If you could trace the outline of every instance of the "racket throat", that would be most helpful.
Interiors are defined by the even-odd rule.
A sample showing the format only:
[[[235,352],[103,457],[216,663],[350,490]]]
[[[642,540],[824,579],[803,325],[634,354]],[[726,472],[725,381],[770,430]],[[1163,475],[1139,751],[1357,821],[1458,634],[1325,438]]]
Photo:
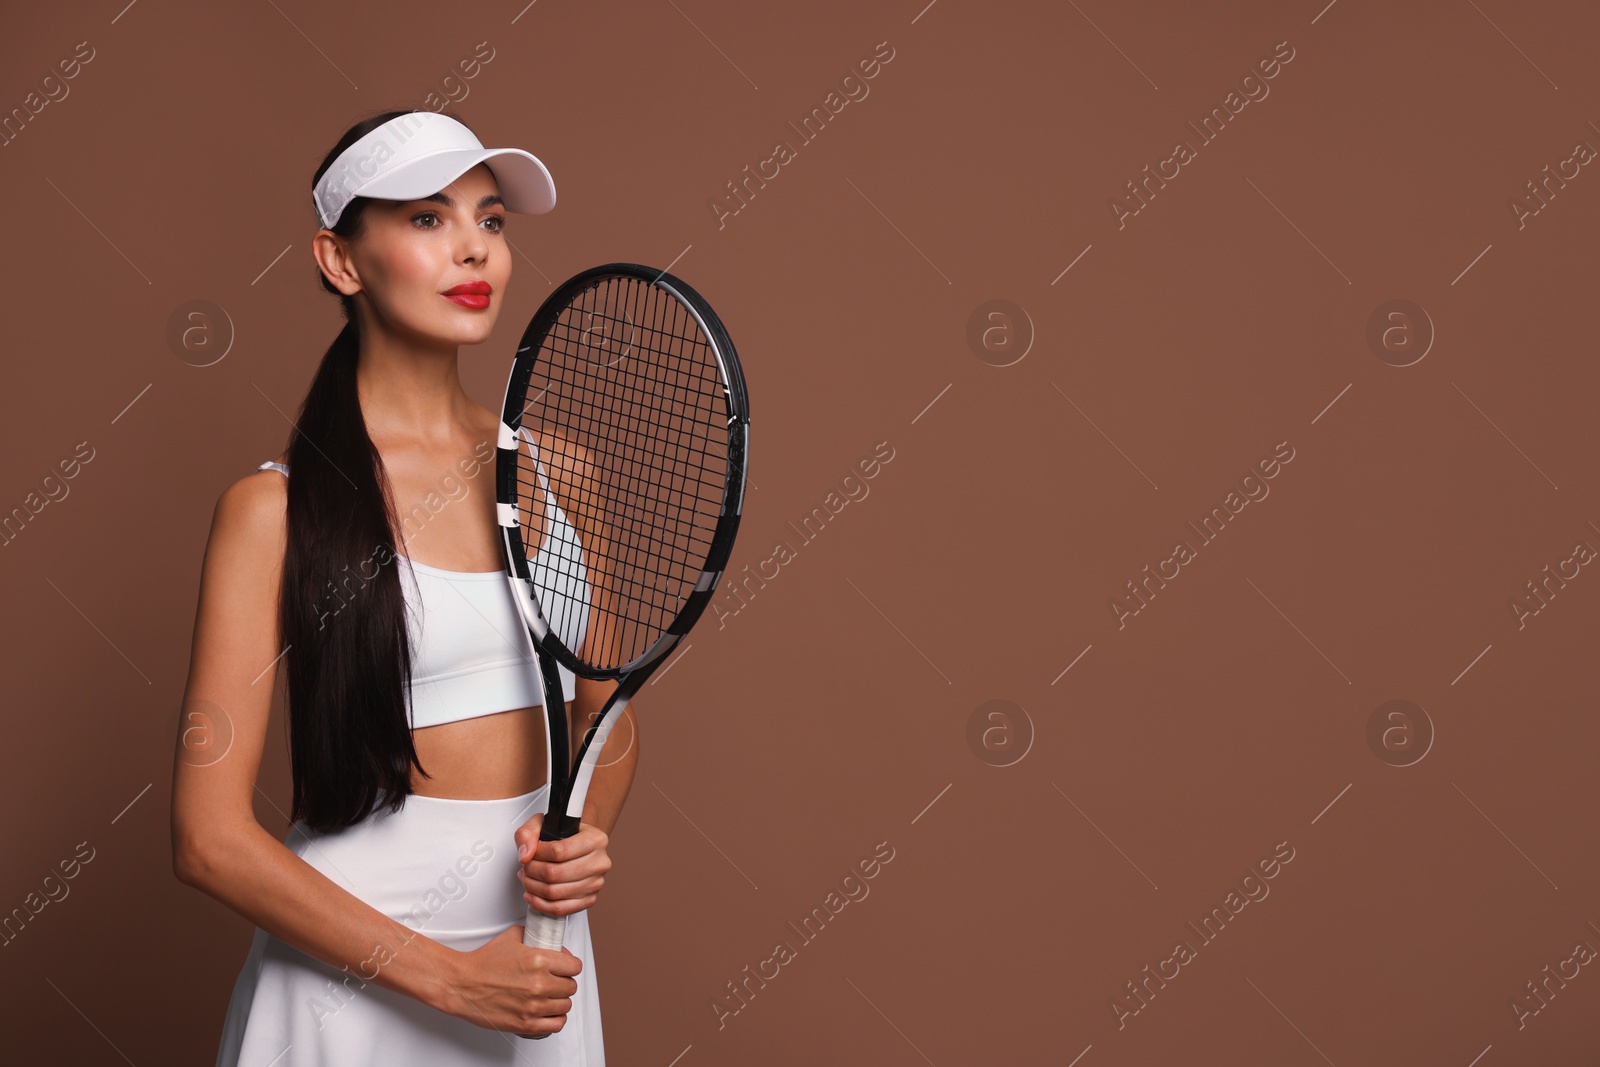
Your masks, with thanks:
[[[547,814],[543,824],[539,839],[543,841],[562,840],[575,835],[580,827],[580,819],[565,814],[565,808],[571,790],[564,790],[559,794],[552,790],[551,799],[552,809],[557,815]]]
[[[571,816],[565,812],[573,799],[573,777],[570,770],[573,760],[571,741],[571,710],[562,698],[562,684],[558,677],[554,685],[555,701],[550,707],[560,708],[560,718],[550,719],[550,778],[550,803],[544,811],[544,826],[539,832],[539,841],[562,841],[578,832],[578,825],[582,820],[582,813]],[[546,681],[546,692],[550,691],[549,681]]]
[[[572,794],[571,770],[573,750],[570,713],[564,694],[559,668],[552,656],[537,655],[546,710],[548,751],[547,778],[550,787],[547,807],[540,836],[540,840],[560,840],[575,835],[582,818],[566,814]]]

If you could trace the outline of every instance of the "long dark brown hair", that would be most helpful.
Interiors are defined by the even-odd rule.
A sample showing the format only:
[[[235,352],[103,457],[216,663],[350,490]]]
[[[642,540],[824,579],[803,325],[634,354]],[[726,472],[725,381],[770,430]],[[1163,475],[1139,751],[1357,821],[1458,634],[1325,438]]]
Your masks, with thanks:
[[[327,350],[304,399],[288,442],[287,542],[279,614],[286,655],[287,693],[293,790],[290,818],[317,832],[334,832],[364,819],[381,804],[397,812],[410,794],[410,767],[423,771],[412,741],[406,702],[412,661],[402,589],[396,565],[396,513],[382,460],[368,433],[356,389],[360,330],[355,298],[340,293],[318,269],[321,286],[339,298],[346,323]],[[312,188],[346,148],[387,121],[412,112],[408,109],[375,114],[351,126],[329,151],[312,179]],[[348,240],[360,240],[369,198],[357,197],[347,205],[331,231]]]

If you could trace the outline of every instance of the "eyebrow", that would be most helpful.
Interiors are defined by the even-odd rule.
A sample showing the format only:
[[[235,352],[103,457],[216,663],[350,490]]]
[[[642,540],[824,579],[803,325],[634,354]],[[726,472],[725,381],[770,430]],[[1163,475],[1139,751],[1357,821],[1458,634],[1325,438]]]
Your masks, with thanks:
[[[481,198],[477,205],[478,211],[493,205],[504,206],[504,201],[500,195],[490,194]],[[448,207],[455,206],[453,201],[446,193],[438,192],[418,199],[422,200],[436,202]]]

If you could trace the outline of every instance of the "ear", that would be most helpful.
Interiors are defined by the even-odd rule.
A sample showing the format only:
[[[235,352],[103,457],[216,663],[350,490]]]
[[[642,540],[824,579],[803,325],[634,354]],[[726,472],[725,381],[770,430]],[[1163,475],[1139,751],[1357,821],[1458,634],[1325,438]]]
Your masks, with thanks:
[[[313,257],[325,277],[345,296],[351,296],[364,289],[345,240],[326,228],[314,234],[312,251]]]

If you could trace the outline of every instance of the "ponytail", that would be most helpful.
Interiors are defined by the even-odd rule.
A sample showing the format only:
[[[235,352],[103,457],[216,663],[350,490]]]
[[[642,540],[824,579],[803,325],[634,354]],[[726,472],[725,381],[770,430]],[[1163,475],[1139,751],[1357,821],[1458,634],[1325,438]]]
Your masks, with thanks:
[[[422,770],[411,736],[407,700],[411,659],[405,600],[396,565],[395,512],[382,460],[367,431],[356,386],[361,333],[354,298],[340,293],[318,270],[324,289],[338,295],[347,321],[325,353],[302,404],[288,443],[287,541],[278,621],[284,641],[293,795],[290,818],[317,832],[334,832],[364,819],[381,804],[396,812],[410,793],[410,767]],[[346,132],[314,176],[313,186],[344,149],[379,125],[407,112],[394,110],[362,121]],[[332,232],[348,239],[360,237],[367,198],[356,197],[343,211]]]

